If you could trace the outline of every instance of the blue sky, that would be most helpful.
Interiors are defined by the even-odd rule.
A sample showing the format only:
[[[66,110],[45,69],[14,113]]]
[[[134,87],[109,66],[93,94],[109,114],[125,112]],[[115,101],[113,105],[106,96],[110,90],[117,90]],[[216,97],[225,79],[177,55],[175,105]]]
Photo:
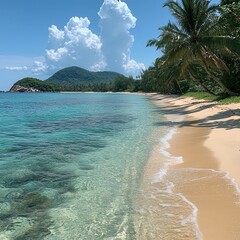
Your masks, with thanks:
[[[9,90],[13,83],[24,77],[35,77],[45,81],[51,74],[64,67],[75,65],[96,71],[101,70],[108,70],[121,72],[127,75],[138,75],[142,68],[146,68],[153,63],[155,59],[160,54],[153,48],[146,48],[146,44],[149,39],[157,37],[160,34],[158,28],[166,24],[171,18],[170,14],[167,8],[162,8],[164,1],[160,0],[141,1],[133,0],[127,0],[118,2],[113,0],[0,0],[0,7],[0,90]]]

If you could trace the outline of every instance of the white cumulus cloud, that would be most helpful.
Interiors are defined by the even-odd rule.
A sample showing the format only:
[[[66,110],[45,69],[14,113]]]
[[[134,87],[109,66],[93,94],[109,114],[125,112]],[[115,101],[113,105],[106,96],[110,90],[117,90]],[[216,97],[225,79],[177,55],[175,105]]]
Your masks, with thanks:
[[[35,62],[34,60],[34,65],[32,69],[32,71],[34,74],[45,73],[46,73],[48,68],[47,64],[42,61],[36,60]]]
[[[34,73],[42,72],[52,72],[65,67],[72,66],[79,66],[94,71],[108,70],[115,71],[127,74],[136,75],[143,69],[145,68],[143,63],[139,63],[133,59],[131,59],[131,51],[134,41],[134,37],[130,34],[130,30],[136,26],[136,19],[132,14],[126,3],[114,0],[104,0],[102,5],[98,13],[100,20],[99,22],[101,30],[100,37],[91,31],[90,26],[90,20],[86,17],[72,17],[65,26],[61,29],[54,25],[49,27],[49,38],[48,45],[45,56],[45,61],[36,61],[33,70]]]
[[[56,40],[56,41],[60,40],[59,41],[64,39],[64,31],[60,30],[54,25],[53,25],[48,29],[49,31],[49,38],[52,40]]]
[[[101,48],[102,44],[99,37],[95,34],[89,29],[90,22],[88,18],[76,17],[72,17],[66,25],[62,30],[58,29],[54,24],[49,29],[49,47],[46,51],[46,63],[50,69],[59,69],[64,67],[76,65],[84,68],[91,69],[100,70],[104,69],[105,65],[104,57],[101,52]]]
[[[27,66],[6,66],[5,68],[6,70],[15,71],[26,71],[28,69]]]
[[[139,73],[140,70],[145,68],[143,63],[137,63],[135,60],[131,59],[130,53],[134,42],[134,37],[130,33],[130,29],[135,28],[137,20],[132,14],[126,3],[120,1],[112,0],[105,0],[98,13],[100,20],[101,34],[100,36],[102,44],[102,52],[105,57],[108,69],[135,75],[135,74]]]
[[[124,54],[123,55],[123,68],[126,73],[135,75],[139,73],[143,70],[145,70],[145,65],[143,63],[139,63],[134,60],[135,59],[130,59],[130,56],[128,56]]]
[[[132,14],[126,3],[120,1],[110,0],[105,0],[98,13],[100,18],[101,34],[102,47],[102,51],[105,57],[108,69],[135,75],[135,74],[139,73],[140,70],[145,68],[143,63],[139,63],[132,59],[130,55],[132,46],[134,42],[134,37],[130,33],[130,29],[135,28],[137,20]]]

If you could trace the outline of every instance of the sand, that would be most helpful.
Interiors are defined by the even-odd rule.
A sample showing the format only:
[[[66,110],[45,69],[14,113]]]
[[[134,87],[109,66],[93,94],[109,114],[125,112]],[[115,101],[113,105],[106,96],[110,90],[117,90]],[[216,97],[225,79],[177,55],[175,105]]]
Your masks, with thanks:
[[[174,121],[174,114],[182,115],[184,119],[181,125],[177,128],[177,132],[170,142],[170,149],[167,149],[173,156],[183,156],[183,162],[179,164],[170,166],[169,172],[175,177],[170,180],[174,183],[174,191],[183,195],[189,201],[195,205],[197,209],[197,223],[201,235],[200,239],[207,240],[235,240],[240,239],[240,145],[240,104],[232,104],[223,106],[216,103],[199,100],[187,97],[170,96],[150,94],[155,104],[161,106],[164,110],[169,121]],[[154,166],[154,161],[150,161],[146,170],[146,175],[149,179],[150,174],[155,174],[158,166]],[[184,239],[194,239],[194,237],[187,237]]]

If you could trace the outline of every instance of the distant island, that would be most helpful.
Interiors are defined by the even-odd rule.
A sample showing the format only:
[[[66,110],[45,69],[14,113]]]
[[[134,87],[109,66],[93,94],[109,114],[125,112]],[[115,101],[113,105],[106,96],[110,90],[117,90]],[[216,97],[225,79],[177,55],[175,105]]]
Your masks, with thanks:
[[[10,92],[49,92],[72,91],[95,91],[97,92],[102,91],[118,91],[133,90],[132,87],[134,80],[132,77],[126,77],[120,73],[108,71],[96,72],[89,71],[85,69],[78,67],[74,66],[60,70],[44,81],[36,78],[31,78],[27,77],[22,79],[18,81],[11,87]]]

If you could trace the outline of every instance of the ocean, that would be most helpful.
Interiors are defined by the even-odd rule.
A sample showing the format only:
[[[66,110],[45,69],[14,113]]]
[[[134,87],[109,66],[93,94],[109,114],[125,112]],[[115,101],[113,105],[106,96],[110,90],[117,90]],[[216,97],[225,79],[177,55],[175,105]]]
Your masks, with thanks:
[[[135,94],[69,93],[2,93],[0,99],[0,239],[14,239],[18,240],[33,239],[65,240],[136,239],[176,239],[170,236],[177,236],[178,232],[186,232],[185,224],[190,222],[194,225],[187,224],[190,235],[197,236],[197,230],[194,224],[196,209],[182,196],[173,193],[173,187],[170,182],[163,179],[167,171],[168,165],[176,163],[178,159],[171,156],[166,152],[168,141],[174,133],[174,127],[164,117],[164,111],[154,106],[147,96]],[[154,145],[159,147],[159,154],[154,161],[159,161],[159,171],[157,175],[144,180],[144,172]],[[182,217],[172,221],[172,217],[180,212]],[[152,188],[155,182],[160,183],[161,189]],[[169,228],[176,230],[167,236],[165,231]],[[150,186],[147,191],[143,185],[144,181]],[[186,208],[185,215],[181,212]],[[156,203],[156,195],[159,199]],[[170,212],[168,206],[172,206]]]

